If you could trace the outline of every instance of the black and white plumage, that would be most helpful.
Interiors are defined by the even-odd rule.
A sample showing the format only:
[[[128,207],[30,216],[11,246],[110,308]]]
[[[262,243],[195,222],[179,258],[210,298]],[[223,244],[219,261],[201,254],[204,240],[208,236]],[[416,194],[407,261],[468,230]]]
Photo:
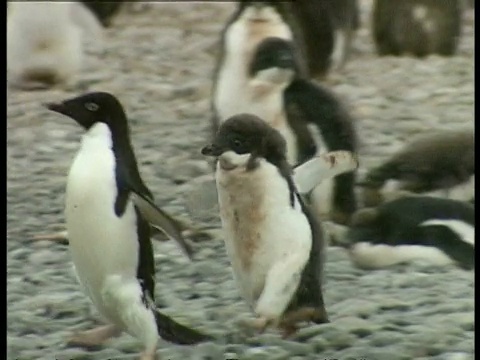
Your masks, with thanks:
[[[9,2],[7,17],[7,79],[10,86],[26,90],[32,90],[43,89],[57,85],[68,86],[75,83],[81,70],[84,56],[82,42],[86,35],[96,40],[102,40],[102,27],[91,13],[78,2],[38,2],[20,1],[18,2]]]
[[[353,263],[361,268],[380,268],[419,260],[436,265],[443,265],[454,264],[464,269],[473,269],[475,262],[474,244],[475,230],[475,220],[474,207],[470,203],[426,196],[412,195],[400,197],[374,208],[366,208],[358,211],[352,218],[352,223],[345,240]]]
[[[110,1],[88,0],[82,0],[81,2],[93,13],[102,24],[103,26],[108,27],[110,26],[113,19],[120,11],[125,4],[125,1]]]
[[[155,272],[149,222],[153,223],[168,235],[176,240],[189,255],[190,253],[176,223],[170,216],[154,205],[152,194],[140,177],[133,149],[130,142],[128,122],[122,106],[114,96],[108,93],[97,92],[87,94],[57,103],[46,104],[49,109],[72,118],[87,131],[69,172],[66,193],[66,219],[70,251],[78,278],[84,290],[100,313],[111,324],[73,336],[72,344],[85,345],[94,342],[101,342],[112,336],[124,331],[142,341],[144,348],[142,359],[153,359],[159,335],[166,340],[181,344],[192,344],[209,339],[202,334],[177,323],[157,310],[154,302]]]
[[[380,165],[370,170],[358,184],[363,187],[364,201],[367,206],[375,206],[383,201],[383,197],[388,196],[388,187],[398,190],[403,190],[418,193],[426,193],[430,195],[445,197],[453,199],[467,201],[474,197],[475,154],[474,133],[473,129],[450,131],[437,131],[433,133],[419,135],[408,143],[396,153]]]
[[[357,142],[353,120],[346,108],[333,92],[320,85],[308,80],[302,76],[302,67],[294,42],[280,37],[267,37],[260,41],[247,37],[254,26],[241,17],[227,29],[225,36],[225,47],[213,94],[213,113],[212,126],[214,134],[225,119],[240,113],[250,113],[259,117],[280,132],[287,142],[287,159],[291,165],[300,164],[315,155],[319,150],[326,152],[341,150],[356,152]],[[318,213],[340,223],[347,223],[349,217],[356,209],[354,186],[356,172],[340,175],[322,184],[322,189],[312,194],[312,200]],[[316,130],[320,136],[315,135]]]
[[[462,0],[405,0],[401,1],[383,0],[375,0],[373,7],[373,36],[379,55],[392,55],[396,56],[407,55],[422,57],[432,54],[437,54],[445,56],[450,56],[456,53],[461,35],[462,15],[463,5]]]
[[[298,23],[302,31],[302,37],[306,50],[307,63],[310,75],[317,78],[324,77],[329,70],[338,70],[343,67],[349,55],[352,41],[355,32],[360,25],[360,18],[357,0],[297,0],[292,7]]]
[[[296,330],[295,322],[310,321],[317,323],[328,322],[322,292],[325,238],[320,222],[314,217],[298,192],[292,178],[292,170],[286,159],[286,142],[279,132],[254,115],[240,114],[228,119],[222,124],[212,144],[202,148],[202,154],[217,157],[216,180],[222,225],[224,231],[226,248],[240,292],[258,317],[258,325],[263,328],[272,323],[281,327],[285,337]]]

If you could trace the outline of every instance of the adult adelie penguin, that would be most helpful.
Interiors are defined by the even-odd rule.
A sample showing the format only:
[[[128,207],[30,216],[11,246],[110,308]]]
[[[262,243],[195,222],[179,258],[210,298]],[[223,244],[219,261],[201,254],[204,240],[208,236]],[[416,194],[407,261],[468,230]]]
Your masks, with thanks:
[[[174,221],[165,213],[153,204],[152,194],[141,179],[129,136],[129,128],[124,110],[118,100],[109,93],[96,92],[87,94],[58,103],[47,104],[48,109],[72,118],[87,131],[69,172],[66,193],[66,219],[70,250],[77,275],[82,287],[102,316],[108,321],[108,325],[75,335],[71,340],[71,344],[84,345],[98,344],[124,331],[139,339],[143,343],[144,351],[141,358],[145,360],[154,360],[159,335],[165,340],[180,344],[192,344],[209,339],[205,335],[179,324],[156,309],[154,300],[155,273],[149,221],[153,223],[178,242],[186,250],[186,245]]]
[[[364,201],[367,206],[375,206],[382,202],[384,196],[388,196],[388,190],[384,189],[390,187],[394,190],[403,190],[418,193],[427,193],[431,195],[466,201],[474,197],[475,151],[474,133],[473,129],[451,131],[439,131],[432,133],[419,135],[383,163],[369,171],[363,180],[358,183],[363,189]]]
[[[351,228],[346,233],[346,244],[349,249],[350,256],[354,264],[363,268],[382,268],[402,263],[414,262],[420,260],[437,265],[444,265],[453,264],[464,269],[473,269],[475,262],[474,240],[475,236],[475,220],[474,207],[470,203],[447,199],[415,195],[403,195],[374,208],[365,208],[358,211],[352,218]]]
[[[405,54],[423,57],[433,53],[445,56],[451,56],[456,52],[461,34],[462,15],[463,5],[462,0],[404,0],[400,1],[382,0],[376,0],[373,5],[373,36],[379,55],[389,55],[400,56]]]
[[[297,165],[309,159],[319,151],[329,151],[344,150],[356,153],[356,133],[351,116],[340,100],[329,90],[303,77],[295,46],[291,41],[275,37],[269,37],[257,44],[250,61],[245,63],[239,62],[239,53],[224,56],[236,57],[237,64],[229,68],[228,61],[221,72],[214,98],[214,110],[213,127],[214,133],[225,119],[239,113],[250,113],[259,117],[280,132],[287,142],[287,159],[291,165]],[[356,202],[354,190],[355,172],[340,175],[322,184],[321,190],[312,192],[312,199],[316,212],[342,224],[347,223],[350,216],[356,209]],[[244,45],[231,43],[240,51]],[[319,133],[319,138],[311,128],[311,124]],[[229,76],[225,75],[229,70]]]
[[[297,0],[292,8],[293,12],[302,31],[302,36],[306,49],[306,56],[308,60],[308,68],[311,76],[318,78],[324,77],[329,70],[340,70],[344,65],[349,55],[354,32],[360,27],[360,18],[357,0]]]
[[[325,240],[321,225],[300,196],[292,179],[292,170],[286,158],[286,143],[281,134],[256,116],[249,114],[239,114],[228,119],[222,124],[212,144],[202,148],[202,154],[217,157],[216,179],[221,219],[224,232],[226,249],[230,259],[237,284],[241,293],[258,317],[254,323],[262,330],[272,323],[282,329],[284,337],[296,331],[296,323],[301,321],[328,322],[322,291]]]
[[[102,30],[101,26],[92,14],[80,4],[75,2],[36,2],[20,1],[18,2],[9,2],[7,18],[7,71],[9,84],[15,87],[28,90],[42,89],[58,85],[70,85],[74,83],[81,68],[83,58],[82,35],[88,35],[97,41],[102,39]]]

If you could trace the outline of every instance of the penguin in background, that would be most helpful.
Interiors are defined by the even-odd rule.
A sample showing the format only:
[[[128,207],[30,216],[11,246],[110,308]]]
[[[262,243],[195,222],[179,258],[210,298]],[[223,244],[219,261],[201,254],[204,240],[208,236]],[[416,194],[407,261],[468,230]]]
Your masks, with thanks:
[[[287,145],[283,136],[257,116],[249,114],[238,114],[223,122],[213,142],[202,149],[201,154],[217,158],[216,169],[216,180],[221,218],[226,248],[240,292],[257,316],[250,325],[261,331],[270,325],[278,327],[286,338],[297,330],[297,322],[312,321],[318,324],[329,322],[322,293],[323,272],[325,252],[325,235],[320,223],[299,194],[292,178],[292,170],[287,160]]]
[[[302,76],[302,66],[294,44],[290,41],[275,37],[268,37],[259,43],[252,55],[249,63],[237,63],[235,67],[224,66],[223,75],[218,80],[213,100],[214,108],[214,116],[212,120],[213,133],[216,133],[219,126],[224,120],[239,113],[249,113],[257,116],[280,132],[285,137],[287,145],[287,160],[293,166],[303,163],[320,151],[327,152],[343,150],[355,153],[357,148],[356,130],[351,116],[344,105],[333,92],[324,87],[309,80]],[[323,183],[311,193],[311,200],[317,213],[341,224],[348,224],[349,217],[356,209],[356,200],[354,190],[356,171],[340,175]],[[240,43],[232,44],[236,49],[238,59],[241,49],[245,47]],[[225,57],[235,55],[226,53]]]
[[[384,268],[398,264],[414,262],[420,260],[437,266],[454,265],[466,270],[474,269],[475,259],[474,245],[475,235],[475,221],[474,206],[468,202],[410,194],[399,192],[390,200],[374,208],[365,208],[360,210],[353,215],[350,227],[343,235],[344,239],[335,241],[340,245],[347,248],[351,259],[355,266],[366,269],[373,269]]]
[[[168,341],[180,344],[192,344],[207,341],[210,337],[180,324],[158,311],[155,305],[155,272],[152,246],[150,240],[150,223],[154,224],[179,243],[183,249],[190,257],[191,253],[175,222],[170,216],[154,205],[152,194],[140,177],[133,149],[130,142],[128,122],[122,105],[112,94],[96,91],[57,103],[45,104],[48,109],[71,118],[86,130],[81,146],[69,171],[66,192],[66,219],[70,250],[78,279],[84,291],[108,324],[85,332],[75,334],[70,341],[71,345],[88,346],[97,345],[125,331],[143,342],[142,360],[154,360],[159,335]]]
[[[125,5],[125,1],[110,1],[88,0],[82,0],[81,3],[89,9],[96,17],[101,23],[105,28],[111,26],[113,18],[116,16]]]
[[[360,27],[360,17],[357,0],[297,0],[292,8],[301,28],[306,49],[306,54],[308,61],[308,68],[311,76],[318,79],[324,78],[329,70],[338,70],[342,69],[349,55],[355,31]]]
[[[380,0],[375,0],[373,7],[373,36],[377,49],[378,54],[382,56],[389,55],[397,56],[412,55],[421,58],[431,54],[436,54],[444,56],[451,56],[456,53],[461,35],[462,15],[463,4],[461,0],[406,0],[402,1]]]
[[[45,89],[56,85],[69,86],[74,84],[80,72],[84,55],[82,44],[82,39],[85,35],[94,39],[101,44],[102,38],[102,28],[100,24],[92,14],[80,4],[75,2],[34,2],[21,1],[8,3],[7,24],[7,81],[14,87],[25,90],[34,90]]]
[[[375,206],[381,203],[390,191],[402,190],[420,194],[424,194],[449,198],[457,200],[467,201],[474,197],[475,187],[474,183],[475,171],[475,145],[473,129],[451,131],[437,131],[433,133],[419,135],[380,165],[370,170],[358,184],[362,189],[365,206]]]

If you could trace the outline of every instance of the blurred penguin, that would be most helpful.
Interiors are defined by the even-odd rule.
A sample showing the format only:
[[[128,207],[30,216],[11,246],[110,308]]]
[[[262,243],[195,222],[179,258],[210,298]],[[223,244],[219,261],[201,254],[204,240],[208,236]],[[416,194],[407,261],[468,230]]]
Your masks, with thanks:
[[[360,21],[358,5],[356,0],[338,0],[334,1],[326,0],[297,0],[293,8],[294,12],[302,31],[303,39],[305,44],[309,71],[312,76],[318,78],[324,77],[329,70],[339,70],[344,66],[349,54],[353,35],[360,25]]]
[[[403,190],[415,193],[421,193],[464,201],[468,201],[474,197],[475,154],[474,133],[473,129],[452,131],[438,131],[431,134],[419,135],[382,164],[368,172],[363,180],[357,184],[363,188],[363,199],[366,206],[374,206],[381,203],[390,190]]]
[[[404,0],[400,1],[384,0],[375,0],[373,11],[373,35],[379,55],[389,55],[400,56],[408,54],[418,57],[424,57],[430,54],[437,54],[445,56],[451,56],[456,52],[461,34],[462,11],[463,5],[461,0]]]
[[[27,90],[43,89],[57,85],[71,85],[80,71],[83,59],[82,36],[82,31],[96,40],[102,40],[102,28],[93,15],[78,3],[70,2],[10,2],[8,7],[7,22],[7,67],[8,81],[12,86]]]
[[[350,257],[355,266],[367,269],[383,268],[402,263],[408,263],[420,260],[435,265],[441,266],[453,264],[461,268],[469,270],[474,268],[475,261],[474,244],[475,222],[474,207],[471,203],[425,196],[401,194],[397,198],[383,204],[376,208],[365,208],[356,212],[352,218],[350,229],[346,232],[346,236],[341,245],[348,248]]]

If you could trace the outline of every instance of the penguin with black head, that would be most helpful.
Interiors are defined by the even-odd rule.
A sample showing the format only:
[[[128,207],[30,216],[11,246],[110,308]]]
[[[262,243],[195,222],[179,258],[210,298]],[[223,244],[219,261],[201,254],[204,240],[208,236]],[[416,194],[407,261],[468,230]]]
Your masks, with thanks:
[[[444,56],[453,56],[457,50],[461,34],[463,4],[462,0],[404,0],[400,1],[382,0],[376,0],[373,5],[373,36],[377,49],[378,54],[382,56],[388,55],[399,56],[407,55],[419,57],[424,57],[431,54],[436,54]]]
[[[396,197],[374,208],[364,208],[354,214],[350,228],[346,233],[343,246],[348,247],[351,260],[358,267],[369,269],[384,268],[398,264],[415,262],[420,260],[437,266],[454,265],[466,270],[474,269],[475,261],[474,241],[475,235],[475,217],[473,203],[399,192]]]
[[[243,74],[238,76],[230,75],[231,81],[225,78],[222,86],[218,86],[214,98],[214,108],[213,129],[215,133],[224,120],[238,113],[250,113],[256,115],[280,132],[286,140],[287,148],[287,160],[292,165],[298,165],[309,159],[319,151],[327,152],[343,150],[355,153],[357,149],[356,132],[351,115],[344,105],[332,91],[303,77],[302,66],[294,42],[277,37],[268,37],[258,43],[249,63],[237,63],[235,68]],[[323,183],[321,190],[312,192],[312,199],[316,212],[342,224],[347,223],[350,216],[356,209],[356,202],[354,188],[356,171],[340,175]]]
[[[218,198],[226,248],[232,266],[235,279],[241,293],[258,318],[254,322],[255,327],[263,330],[269,325],[279,326],[285,337],[295,332],[297,322],[312,321],[318,324],[328,322],[322,290],[325,244],[324,234],[320,223],[299,194],[292,177],[292,169],[287,160],[287,145],[282,135],[264,121],[252,114],[238,114],[223,122],[212,144],[202,148],[202,155],[217,157],[216,176]]]
[[[461,130],[437,131],[431,133],[418,135],[384,162],[368,171],[364,179],[358,182],[363,191],[363,200],[366,206],[375,206],[381,203],[390,191],[402,190],[420,194],[450,198],[456,200],[467,201],[474,197],[475,186],[474,182],[475,174],[475,145],[473,129],[463,129]]]
[[[163,339],[179,344],[193,344],[208,340],[209,337],[178,323],[158,311],[155,305],[155,272],[152,246],[150,240],[150,222],[179,243],[190,257],[191,252],[184,240],[175,221],[153,203],[153,196],[140,176],[130,139],[128,122],[122,106],[116,97],[108,93],[96,92],[69,99],[59,103],[46,104],[48,109],[72,118],[86,131],[79,150],[70,169],[67,182],[65,211],[70,250],[77,276],[84,290],[109,325],[73,335],[70,344],[87,346],[97,345],[124,331],[142,341],[144,348],[141,360],[154,360],[159,334]]]

